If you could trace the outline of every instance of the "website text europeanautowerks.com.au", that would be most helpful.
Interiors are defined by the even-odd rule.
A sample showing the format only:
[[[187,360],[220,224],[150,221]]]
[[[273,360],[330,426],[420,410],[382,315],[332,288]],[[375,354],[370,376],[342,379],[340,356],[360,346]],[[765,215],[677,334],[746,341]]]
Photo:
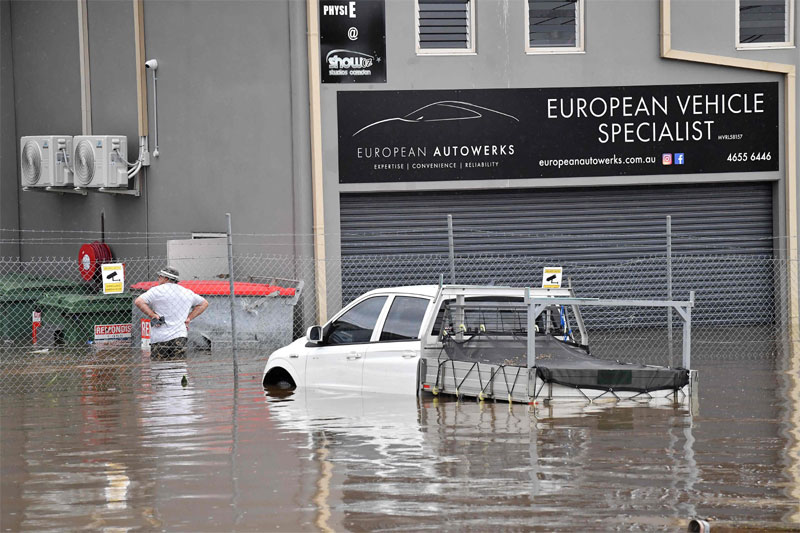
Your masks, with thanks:
[[[680,166],[686,164],[686,154],[681,152],[673,152],[651,155],[622,157],[615,155],[600,157],[591,157],[564,159],[539,159],[539,167],[553,167],[560,168],[570,166],[626,165],[633,165],[650,164],[666,166],[676,165]],[[761,152],[732,152],[727,156],[727,161],[732,162],[767,161],[772,160],[773,156],[771,151]]]

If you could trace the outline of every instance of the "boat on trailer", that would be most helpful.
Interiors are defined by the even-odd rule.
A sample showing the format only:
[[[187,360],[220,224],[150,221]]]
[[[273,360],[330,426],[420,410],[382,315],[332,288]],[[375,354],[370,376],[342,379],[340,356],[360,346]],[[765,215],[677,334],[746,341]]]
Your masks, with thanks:
[[[694,294],[686,301],[656,300],[577,298],[571,288],[543,289],[440,285],[436,299],[437,314],[423,337],[419,374],[420,388],[433,394],[535,404],[566,401],[601,402],[622,400],[664,405],[690,403],[697,393],[698,373],[691,369],[691,311],[694,305]],[[672,367],[597,358],[591,353],[588,334],[581,309],[589,306],[673,308],[682,319],[683,349],[681,366]]]

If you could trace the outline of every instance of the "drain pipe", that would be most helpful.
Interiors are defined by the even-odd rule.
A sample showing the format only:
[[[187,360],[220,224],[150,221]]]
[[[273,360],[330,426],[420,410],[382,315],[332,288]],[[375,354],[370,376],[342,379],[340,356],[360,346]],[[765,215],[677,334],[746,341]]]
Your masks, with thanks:
[[[709,533],[711,529],[708,521],[699,518],[695,518],[690,520],[687,531],[691,533]]]
[[[88,18],[87,5],[87,0],[77,0],[78,17],[80,73],[81,107],[82,135],[92,135],[91,91],[91,83],[89,53]]]
[[[137,94],[138,128],[140,138],[148,136],[148,113],[145,62],[144,17],[142,0],[132,0],[133,4],[135,43],[136,76]]]
[[[324,324],[327,320],[327,304],[325,226],[324,215],[324,186],[322,166],[322,149],[320,87],[320,61],[318,0],[307,0],[307,23],[309,74],[310,124],[312,189],[315,274],[315,285],[317,304],[317,320],[319,324]]]

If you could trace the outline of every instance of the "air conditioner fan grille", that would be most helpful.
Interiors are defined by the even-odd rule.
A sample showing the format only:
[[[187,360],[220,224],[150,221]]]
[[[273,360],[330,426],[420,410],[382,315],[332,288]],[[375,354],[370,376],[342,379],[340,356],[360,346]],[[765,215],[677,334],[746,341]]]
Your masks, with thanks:
[[[23,147],[22,154],[22,175],[26,186],[33,186],[37,184],[41,176],[42,155],[38,143],[32,140],[27,140]]]
[[[95,160],[94,147],[90,141],[84,139],[79,142],[75,150],[75,158],[74,160],[75,180],[79,186],[88,186],[93,180],[95,169]]]

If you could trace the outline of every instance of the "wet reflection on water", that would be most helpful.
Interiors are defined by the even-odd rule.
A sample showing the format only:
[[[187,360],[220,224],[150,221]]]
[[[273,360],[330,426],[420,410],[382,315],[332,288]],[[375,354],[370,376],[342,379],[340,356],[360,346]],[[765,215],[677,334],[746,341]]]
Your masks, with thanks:
[[[798,527],[796,396],[796,377],[767,363],[716,363],[701,367],[700,411],[694,415],[684,407],[599,406],[545,407],[410,397],[343,395],[313,390],[263,392],[257,362],[246,366],[236,389],[227,363],[184,361],[147,363],[137,386],[131,391],[115,373],[86,372],[77,391],[2,395],[2,530],[66,531],[85,528],[102,531],[167,530],[198,531],[357,531],[443,529],[452,531],[502,529],[529,530],[674,530],[685,528],[687,517],[699,516],[744,527]]]

